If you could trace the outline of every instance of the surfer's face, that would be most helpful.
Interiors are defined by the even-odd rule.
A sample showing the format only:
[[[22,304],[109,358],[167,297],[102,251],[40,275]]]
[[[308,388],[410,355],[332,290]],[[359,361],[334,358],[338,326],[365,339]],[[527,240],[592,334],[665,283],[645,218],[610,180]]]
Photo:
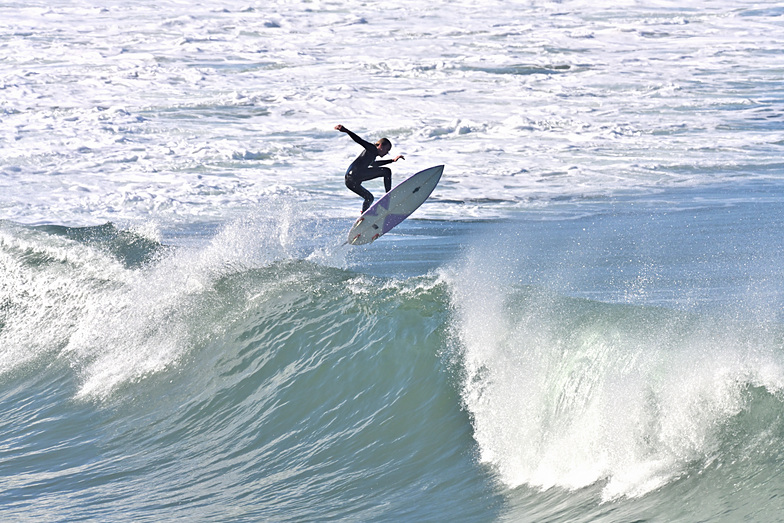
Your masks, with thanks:
[[[389,152],[390,148],[387,144],[377,143],[376,146],[379,153],[379,156],[383,157],[384,156]]]

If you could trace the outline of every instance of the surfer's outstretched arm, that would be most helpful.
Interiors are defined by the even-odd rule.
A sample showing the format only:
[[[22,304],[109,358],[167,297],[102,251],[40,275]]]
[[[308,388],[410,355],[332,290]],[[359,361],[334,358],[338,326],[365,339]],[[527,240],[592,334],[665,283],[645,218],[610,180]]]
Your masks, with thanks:
[[[371,144],[354,133],[342,125],[339,124],[334,128],[339,131],[347,134],[357,143],[361,145],[366,148],[370,147],[374,148],[377,147],[373,144]]]

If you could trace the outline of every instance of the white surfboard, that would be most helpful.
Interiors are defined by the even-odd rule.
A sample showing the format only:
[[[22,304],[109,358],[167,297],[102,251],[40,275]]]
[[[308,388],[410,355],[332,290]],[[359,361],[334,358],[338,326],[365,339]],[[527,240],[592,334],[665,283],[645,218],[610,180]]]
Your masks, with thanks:
[[[358,245],[370,243],[399,224],[415,211],[430,195],[438,183],[443,172],[444,166],[440,165],[418,172],[395,187],[372,205],[363,213],[350,230],[348,236],[348,243],[352,245]]]

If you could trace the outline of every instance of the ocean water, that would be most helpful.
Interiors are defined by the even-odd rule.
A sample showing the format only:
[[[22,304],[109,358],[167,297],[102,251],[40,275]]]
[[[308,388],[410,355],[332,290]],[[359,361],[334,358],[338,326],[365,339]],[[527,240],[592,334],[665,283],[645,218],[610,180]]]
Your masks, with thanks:
[[[56,0],[0,3],[0,518],[4,521],[338,521],[601,522],[781,521],[784,508],[784,156],[784,7],[772,2],[579,1],[398,2],[128,0],[124,2]],[[343,244],[362,202],[342,185],[345,168],[360,151],[337,123],[372,141],[386,135],[405,159],[393,164],[394,182],[432,165],[446,165],[441,184],[412,218],[368,247]],[[378,196],[384,187],[378,179],[365,185]]]

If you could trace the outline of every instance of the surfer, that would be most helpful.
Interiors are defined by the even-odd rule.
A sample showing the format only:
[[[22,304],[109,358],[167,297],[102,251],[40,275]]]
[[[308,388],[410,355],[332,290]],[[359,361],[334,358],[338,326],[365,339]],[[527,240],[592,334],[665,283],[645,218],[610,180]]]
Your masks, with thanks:
[[[383,138],[374,144],[366,141],[342,125],[337,125],[335,129],[347,134],[358,144],[365,149],[350,165],[345,175],[345,184],[347,188],[364,198],[362,210],[363,214],[367,210],[374,200],[374,196],[361,185],[363,182],[383,176],[386,193],[391,190],[391,179],[392,173],[390,168],[383,166],[405,158],[401,154],[394,159],[382,160],[376,160],[377,157],[383,157],[390,151],[392,144],[387,138]]]

